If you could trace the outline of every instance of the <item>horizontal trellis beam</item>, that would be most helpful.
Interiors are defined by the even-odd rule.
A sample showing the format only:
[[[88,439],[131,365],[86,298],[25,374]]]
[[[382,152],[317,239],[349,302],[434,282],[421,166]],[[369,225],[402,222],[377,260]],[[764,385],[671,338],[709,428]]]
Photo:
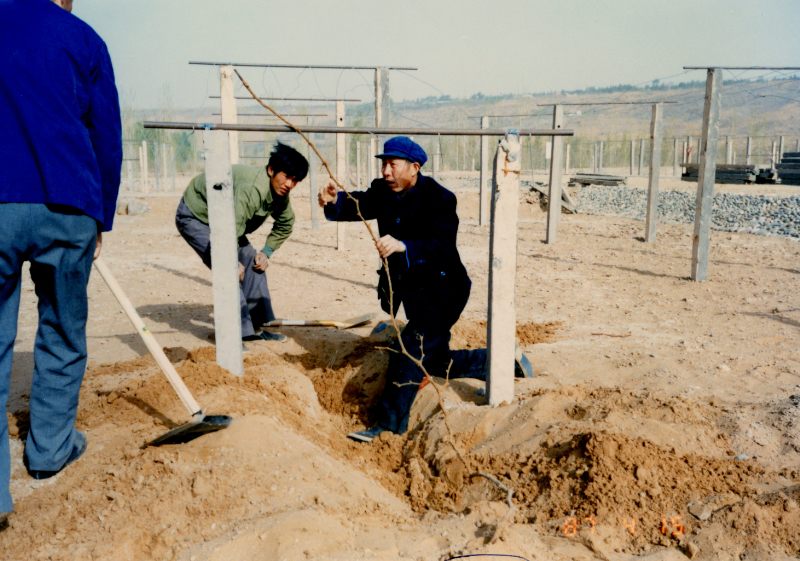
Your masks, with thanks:
[[[460,129],[430,128],[426,129],[394,127],[361,127],[309,126],[303,125],[296,128],[305,133],[358,134],[383,135],[474,136],[503,136],[509,131],[505,128],[473,129]],[[144,129],[202,130],[215,130],[269,132],[296,132],[293,128],[286,125],[278,125],[266,124],[262,125],[250,124],[174,122],[143,121]],[[516,129],[520,136],[574,136],[574,131],[567,129],[521,129]]]
[[[291,114],[281,113],[281,116],[286,117],[290,116],[295,117],[325,117],[330,116],[328,113],[323,114]],[[238,113],[238,117],[245,116],[266,117],[277,118],[277,116],[271,113],[267,112],[261,113]],[[212,113],[213,116],[220,116],[222,113]]]
[[[600,105],[639,105],[668,104],[675,104],[679,102],[675,101],[661,101],[656,100],[652,101],[642,101],[620,102],[598,102],[576,103],[561,103],[541,104],[537,104],[537,106],[552,106],[556,105],[569,106],[577,106]]]
[[[360,102],[363,100],[357,99],[348,99],[326,98],[290,98],[268,97],[260,97],[261,100],[286,101],[295,101],[318,102],[334,102],[338,101],[351,102]],[[259,101],[251,96],[235,96],[235,99],[241,100]],[[219,99],[222,97],[218,95],[211,95],[208,99]]]
[[[800,70],[800,67],[774,67],[758,66],[744,67],[722,66],[684,66],[683,70],[705,70],[712,69],[735,70]]]
[[[413,67],[373,66],[351,66],[329,65],[303,65],[281,64],[242,63],[228,62],[189,61],[190,65],[234,66],[241,67],[281,68],[323,69],[341,69],[364,70],[374,70],[378,68],[386,68],[391,70],[415,71],[419,69]]]

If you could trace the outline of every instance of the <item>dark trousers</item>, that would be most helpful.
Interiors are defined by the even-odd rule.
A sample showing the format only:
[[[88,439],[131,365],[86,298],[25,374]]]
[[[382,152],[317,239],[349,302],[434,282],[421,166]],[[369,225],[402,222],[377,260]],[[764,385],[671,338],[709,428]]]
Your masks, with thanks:
[[[449,329],[425,330],[418,329],[414,322],[410,321],[401,334],[406,350],[417,359],[424,355],[422,362],[429,374],[438,377],[448,376],[447,369],[452,361],[449,372],[449,379],[468,378],[486,381],[486,349],[452,351],[449,347],[451,336]],[[424,379],[423,371],[406,356],[399,353],[401,345],[397,341],[392,347],[396,352],[391,352],[384,389],[377,404],[377,426],[401,435],[407,430],[410,410],[418,390],[418,386]]]
[[[34,368],[30,397],[30,427],[24,453],[32,470],[55,471],[63,467],[74,447],[77,434],[74,424],[87,357],[86,328],[88,313],[87,288],[97,236],[97,224],[94,219],[71,208],[58,205],[19,203],[0,203],[0,402],[2,409],[0,416],[0,514],[14,509],[9,491],[10,461],[7,418],[5,409],[8,397],[20,298],[22,266],[25,260],[31,263],[30,272],[38,299],[39,324],[34,344]]]
[[[266,273],[254,270],[253,265],[257,250],[242,236],[239,241],[238,260],[244,267],[244,279],[240,283],[240,305],[242,336],[253,335],[263,324],[275,319],[272,307]],[[176,214],[176,225],[180,234],[201,258],[203,262],[207,267],[211,268],[210,227],[196,218],[181,199]]]

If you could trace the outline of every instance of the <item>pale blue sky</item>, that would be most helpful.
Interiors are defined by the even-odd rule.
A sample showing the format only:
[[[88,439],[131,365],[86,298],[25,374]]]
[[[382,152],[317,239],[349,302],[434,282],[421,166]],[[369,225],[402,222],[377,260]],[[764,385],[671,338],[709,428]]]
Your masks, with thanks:
[[[489,0],[388,2],[381,0],[290,1],[236,0],[74,0],[74,14],[91,24],[109,45],[121,95],[138,108],[156,106],[167,84],[177,107],[200,107],[209,93],[218,94],[218,79],[211,67],[188,66],[190,60],[301,64],[412,66],[420,69],[416,72],[391,74],[391,96],[399,101],[443,93],[456,97],[484,94],[535,92],[645,82],[682,73],[684,65],[739,65],[800,66],[800,2],[796,0],[563,0],[550,2]],[[372,100],[372,72],[310,71],[248,69],[244,74],[259,93],[299,97],[344,96]],[[695,71],[672,80],[704,79],[704,73]]]

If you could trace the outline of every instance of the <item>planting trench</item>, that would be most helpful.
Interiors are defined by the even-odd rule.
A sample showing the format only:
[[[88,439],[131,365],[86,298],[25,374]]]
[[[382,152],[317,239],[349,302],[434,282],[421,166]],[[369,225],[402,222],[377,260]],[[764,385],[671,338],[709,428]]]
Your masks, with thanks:
[[[514,552],[528,558],[565,555],[568,543],[576,542],[598,558],[621,559],[669,548],[695,558],[709,559],[746,553],[757,559],[796,554],[800,548],[799,472],[769,470],[754,459],[736,460],[726,430],[728,413],[710,404],[613,387],[568,387],[538,379],[518,381],[514,404],[498,408],[480,407],[476,380],[453,380],[445,391],[446,409],[455,434],[448,435],[433,387],[422,388],[415,403],[408,435],[385,434],[366,446],[348,441],[343,434],[369,424],[369,409],[382,386],[382,374],[388,361],[385,344],[330,330],[320,333],[287,329],[302,350],[282,353],[259,347],[245,357],[245,377],[236,379],[215,364],[213,347],[166,349],[189,388],[208,413],[227,413],[236,417],[231,428],[181,446],[141,449],[141,445],[183,421],[180,403],[150,357],[88,368],[77,423],[90,437],[87,455],[53,480],[32,483],[18,466],[11,479],[18,512],[0,539],[4,559],[171,559],[354,558],[353,548],[373,543],[369,550],[397,558],[432,559],[473,552]],[[483,478],[471,478],[453,451],[452,442],[468,453],[474,468],[493,475],[514,490],[515,514],[494,550],[485,544],[505,510],[504,494]],[[454,329],[454,348],[475,348],[484,345],[485,323],[464,320]],[[517,331],[523,347],[557,339],[560,325],[528,323]],[[12,414],[12,452],[17,466],[27,428],[26,412]],[[389,539],[385,526],[398,529]]]

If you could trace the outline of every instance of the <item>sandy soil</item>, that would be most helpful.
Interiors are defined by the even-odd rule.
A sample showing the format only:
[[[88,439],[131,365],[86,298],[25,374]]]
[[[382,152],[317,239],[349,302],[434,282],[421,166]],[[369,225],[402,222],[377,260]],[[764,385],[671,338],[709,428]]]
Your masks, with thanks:
[[[475,393],[478,381],[460,380],[445,388],[445,407],[455,434],[449,436],[433,387],[420,390],[407,436],[384,435],[369,445],[350,442],[343,435],[366,425],[388,359],[382,342],[368,339],[373,324],[346,332],[325,328],[286,328],[287,343],[249,343],[243,379],[234,377],[214,364],[211,276],[173,227],[176,196],[147,198],[152,210],[143,216],[120,216],[102,251],[108,264],[206,412],[234,415],[232,427],[183,445],[141,448],[149,440],[188,419],[181,405],[98,275],[90,280],[89,367],[83,387],[77,426],[90,437],[86,456],[53,479],[37,483],[27,476],[21,462],[36,315],[33,287],[25,274],[9,411],[12,437],[12,489],[17,511],[0,537],[2,559],[135,560],[447,559],[459,555],[494,553],[533,559],[794,559],[800,550],[800,304],[800,245],[785,239],[713,233],[709,282],[690,282],[691,226],[661,224],[657,244],[642,244],[643,223],[622,219],[564,214],[557,245],[544,245],[545,216],[536,205],[522,204],[517,281],[518,338],[534,365],[535,378],[517,382],[514,403],[489,409]],[[293,195],[299,219],[294,235],[274,257],[268,273],[277,315],[288,318],[342,319],[380,310],[374,289],[378,260],[363,227],[348,226],[347,251],[335,251],[333,224],[311,230],[308,195],[302,184]],[[471,300],[454,333],[453,346],[475,347],[485,341],[488,229],[477,226],[477,193],[457,188],[462,222],[458,245],[474,283]],[[493,475],[514,491],[514,510],[495,544],[486,543],[507,510],[504,494],[483,478],[469,477],[475,468]],[[470,468],[465,470],[451,443],[468,452]]]

